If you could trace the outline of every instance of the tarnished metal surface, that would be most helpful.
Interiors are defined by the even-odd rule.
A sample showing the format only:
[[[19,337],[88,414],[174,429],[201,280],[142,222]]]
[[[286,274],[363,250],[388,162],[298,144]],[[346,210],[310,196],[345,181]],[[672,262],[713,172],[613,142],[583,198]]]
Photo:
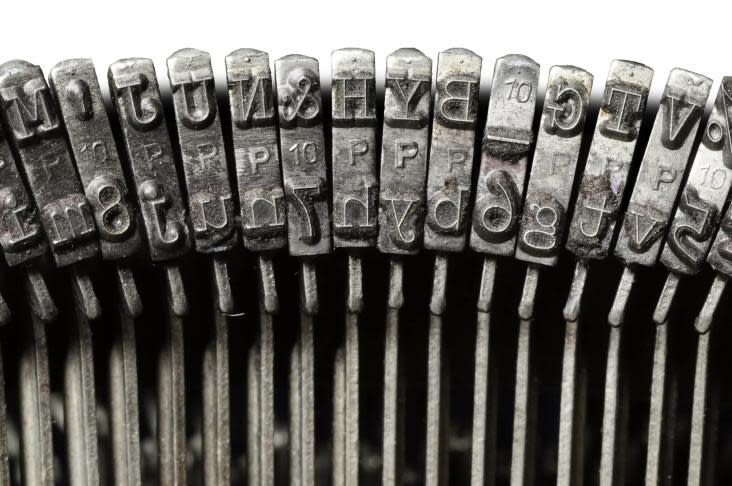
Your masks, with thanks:
[[[403,48],[392,53],[387,57],[386,68],[385,102],[380,175],[380,195],[378,248],[381,252],[391,254],[416,254],[422,245],[426,205],[425,189],[427,170],[429,130],[429,118],[431,103],[432,61],[417,49]]]
[[[49,88],[40,68],[25,61],[16,60],[7,62],[0,66],[0,100],[3,106],[3,114],[9,133],[10,139],[18,153],[24,172],[40,214],[40,219],[56,263],[60,267],[97,258],[100,251],[91,204],[86,199],[80,182],[76,173],[60,119]]]
[[[550,71],[545,102],[519,229],[516,258],[531,263],[552,266],[556,265],[567,224],[569,200],[571,196],[577,162],[593,79],[592,75],[579,68],[568,66],[553,66]]]
[[[293,256],[310,256],[329,253],[331,245],[329,206],[329,191],[327,177],[326,150],[324,139],[322,104],[320,89],[319,65],[317,59],[299,55],[290,55],[275,61],[275,73],[277,86],[280,146],[286,199],[287,203],[289,251]]]
[[[332,128],[333,239],[335,247],[357,248],[375,246],[377,233],[379,184],[378,186],[377,161],[378,153],[376,124],[375,57],[373,52],[361,49],[342,49],[333,52],[331,62],[332,78]]]
[[[251,49],[239,49],[226,56],[227,81],[232,123],[231,127],[241,213],[243,241],[246,248],[254,251],[275,250],[287,246],[286,210],[276,126],[272,77],[267,53]]]
[[[534,137],[532,128],[538,89],[539,65],[529,58],[521,55],[509,55],[498,59],[495,64],[486,124],[482,142],[481,161],[472,219],[470,245],[473,250],[494,255],[512,256],[514,252],[525,185],[526,170]]]

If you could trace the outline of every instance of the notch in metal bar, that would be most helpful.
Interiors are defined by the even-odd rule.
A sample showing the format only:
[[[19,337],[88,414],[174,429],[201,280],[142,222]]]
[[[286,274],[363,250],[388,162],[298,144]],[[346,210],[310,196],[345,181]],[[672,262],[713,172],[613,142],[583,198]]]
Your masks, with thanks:
[[[579,318],[581,310],[581,302],[586,283],[588,270],[586,262],[579,260],[576,263],[573,277],[568,298],[563,311],[564,318],[568,322],[576,322]]]
[[[619,285],[616,292],[608,318],[609,324],[614,327],[619,327],[623,322],[628,302],[635,280],[635,274],[634,270],[627,266],[624,269]]]
[[[727,283],[728,279],[724,274],[717,273],[700,312],[695,322],[695,329],[701,334],[707,333],[711,327],[716,309],[720,301]]]
[[[187,315],[189,310],[188,300],[187,299],[181,271],[180,267],[176,264],[171,263],[164,266],[165,277],[169,301],[171,309],[174,315],[179,317],[183,317]]]
[[[653,319],[656,324],[664,324],[668,322],[669,315],[673,301],[677,291],[680,280],[679,275],[671,271],[668,275],[663,288],[653,315]]]
[[[129,317],[133,319],[140,317],[142,313],[143,309],[142,301],[138,291],[137,285],[135,281],[134,274],[129,267],[122,265],[118,265],[114,267],[123,304],[123,308]]]
[[[101,317],[102,312],[100,304],[95,292],[91,279],[88,273],[76,265],[71,268],[71,278],[75,296],[78,301],[79,307],[85,318],[89,320],[95,320]]]

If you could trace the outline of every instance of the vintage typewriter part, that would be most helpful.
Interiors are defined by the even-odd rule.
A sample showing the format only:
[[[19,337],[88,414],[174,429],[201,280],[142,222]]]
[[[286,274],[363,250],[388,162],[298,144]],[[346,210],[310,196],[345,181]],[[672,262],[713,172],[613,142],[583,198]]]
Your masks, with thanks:
[[[329,63],[296,53],[271,62],[268,53],[244,47],[218,60],[201,50],[185,48],[167,58],[165,82],[149,58],[122,59],[109,66],[106,86],[91,59],[65,59],[44,74],[40,67],[19,59],[0,65],[0,246],[5,259],[0,297],[0,484],[343,486],[540,485],[719,485],[732,480],[732,382],[723,358],[732,334],[726,284],[732,273],[732,78],[722,78],[712,99],[713,79],[682,69],[672,69],[659,101],[650,96],[654,70],[633,61],[613,60],[605,84],[583,69],[566,65],[549,67],[545,91],[540,89],[540,65],[515,53],[496,59],[489,89],[481,89],[482,58],[467,48],[441,51],[435,61],[415,48],[400,48],[387,56],[382,87],[375,52],[358,48],[335,49]],[[226,92],[217,92],[213,65],[225,65]]]

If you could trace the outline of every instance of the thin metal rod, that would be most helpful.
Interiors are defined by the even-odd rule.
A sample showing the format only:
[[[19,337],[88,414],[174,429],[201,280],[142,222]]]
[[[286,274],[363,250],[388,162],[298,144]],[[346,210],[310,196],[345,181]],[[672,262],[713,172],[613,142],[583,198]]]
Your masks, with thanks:
[[[0,349],[0,485],[7,486],[11,485],[9,462],[8,433],[8,427],[7,406],[5,388],[4,368],[2,358],[2,354]]]
[[[333,486],[357,486],[359,482],[359,324],[360,311],[363,307],[363,279],[361,258],[356,255],[348,255],[348,289],[345,322],[345,336],[343,345],[335,352],[334,381],[333,463]]]
[[[184,348],[183,319],[176,313],[182,310],[187,311],[187,301],[179,299],[181,295],[169,294],[164,338],[158,357],[158,417],[159,481],[162,486],[182,486],[186,484],[185,388],[184,365]],[[171,286],[168,290],[182,290],[182,286]],[[186,306],[180,306],[183,301]]]
[[[164,266],[164,271],[167,289],[167,296],[170,309],[175,316],[182,317],[186,316],[189,310],[189,306],[185,290],[181,269],[179,265],[174,263],[169,263]]]
[[[678,287],[680,280],[679,275],[671,271],[668,275],[663,288],[653,315],[653,319],[656,324],[662,324],[668,322],[670,312]]]
[[[139,425],[139,402],[135,321],[131,316],[129,305],[121,300],[119,304],[119,322],[114,331],[114,335],[109,357],[110,405],[111,423],[113,471],[115,484],[121,486],[136,486],[141,484],[140,430]]]
[[[625,439],[625,408],[622,400],[620,359],[621,355],[622,335],[623,330],[621,326],[610,326],[609,330],[608,351],[606,365],[601,447],[599,486],[618,486],[624,484],[624,475],[625,471],[623,458]]]
[[[271,258],[259,256],[260,283],[259,332],[255,342],[250,351],[248,362],[248,456],[250,458],[248,472],[249,484],[253,486],[273,486],[275,477],[274,464],[274,379],[273,314],[279,308],[274,273]]]
[[[671,431],[663,430],[667,427],[675,427],[674,421],[667,421],[669,402],[668,398],[667,371],[668,347],[668,323],[656,325],[655,345],[653,355],[653,362],[647,446],[645,478],[645,484],[650,486],[662,484],[664,477],[671,477],[671,462],[665,460],[664,452],[668,450],[666,441]]]
[[[22,474],[23,484],[52,486],[54,482],[54,462],[51,411],[51,406],[47,343],[46,339],[45,324],[35,312],[30,312],[30,325],[23,327],[23,339],[19,361],[19,387],[21,423],[22,461]]]
[[[577,486],[583,483],[583,453],[585,398],[585,383],[580,345],[581,325],[580,319],[581,303],[587,277],[587,265],[581,260],[577,260],[570,292],[564,309],[565,331],[562,368],[561,397],[559,419],[559,434],[557,468],[557,486]]]
[[[708,331],[712,324],[716,309],[720,301],[727,283],[728,277],[720,273],[716,273],[713,282],[703,306],[696,320],[695,325],[698,332],[703,333]]]
[[[383,459],[382,480],[382,486],[400,486],[403,480],[402,474],[404,461],[403,453],[404,437],[404,414],[402,397],[404,393],[399,352],[399,314],[404,301],[403,288],[403,264],[398,258],[390,258],[389,290],[386,321],[385,348],[384,383],[383,441],[382,450]]]
[[[315,268],[311,262],[303,260],[301,268],[301,296],[300,327],[297,341],[292,349],[290,367],[290,486],[314,486],[315,437],[314,412],[314,338],[313,333],[314,317],[318,309],[318,300]]]
[[[216,254],[213,258],[214,285],[215,293],[214,297],[218,304],[218,309],[221,313],[230,314],[234,312],[235,306],[232,289],[231,288],[229,266],[225,256]]]
[[[215,287],[219,275],[214,264],[213,312],[214,317],[210,334],[203,355],[203,444],[204,484],[213,486],[226,485],[231,483],[230,448],[229,342],[228,337],[228,321],[221,308],[222,289]]]
[[[425,486],[442,486],[447,484],[448,475],[447,446],[448,428],[447,379],[443,357],[443,346],[442,341],[443,321],[442,316],[446,307],[447,259],[446,255],[436,255],[434,267],[433,288],[430,303],[430,316],[428,337],[427,390],[427,401],[425,475]]]
[[[117,277],[120,296],[124,305],[124,310],[131,318],[136,318],[141,315],[143,310],[142,301],[138,291],[133,272],[130,268],[124,265],[116,265],[115,272]]]
[[[511,486],[533,485],[534,471],[533,459],[534,445],[534,408],[534,391],[532,387],[531,352],[531,326],[533,318],[534,305],[539,279],[539,268],[531,263],[527,268],[522,296],[519,307],[519,314],[520,318],[517,349],[516,369],[515,374],[516,378],[513,425],[513,433],[511,465]]]
[[[706,484],[712,484],[710,471],[708,469],[708,449],[710,440],[707,433],[709,429],[708,404],[710,345],[710,332],[705,332],[698,336],[696,363],[695,369],[691,423],[689,453],[689,460],[687,486],[702,486]]]
[[[70,323],[69,336],[66,353],[64,380],[64,423],[65,427],[69,484],[80,486],[99,484],[99,459],[98,454],[96,404],[94,376],[93,347],[88,317],[93,306],[90,301],[87,283],[83,283],[88,277],[77,273],[72,279],[78,284],[74,286],[75,319]]]
[[[71,273],[72,287],[74,288],[75,298],[80,309],[86,319],[91,320],[95,320],[101,317],[101,307],[97,297],[90,277],[88,273],[77,265],[71,267]]]
[[[495,482],[495,439],[494,435],[496,415],[495,410],[495,394],[488,388],[491,386],[489,361],[490,357],[490,311],[496,272],[496,263],[494,259],[486,257],[483,263],[483,269],[477,309],[474,384],[471,473],[471,486],[492,486]]]
[[[51,296],[44,277],[42,273],[36,268],[30,265],[25,272],[26,282],[25,286],[28,293],[31,309],[42,321],[49,322],[56,318],[58,314],[58,310]]]
[[[627,305],[635,279],[635,273],[630,267],[626,266],[624,270],[609,314],[608,321],[612,326],[620,326],[622,323],[624,318]]]

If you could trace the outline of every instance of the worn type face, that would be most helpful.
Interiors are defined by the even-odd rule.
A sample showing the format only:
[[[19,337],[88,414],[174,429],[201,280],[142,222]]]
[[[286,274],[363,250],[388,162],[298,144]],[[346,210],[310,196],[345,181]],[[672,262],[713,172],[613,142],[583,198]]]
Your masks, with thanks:
[[[378,231],[378,195],[376,130],[375,83],[375,57],[373,52],[361,49],[343,49],[332,52],[332,127],[333,234],[335,247],[375,247]]]
[[[624,192],[653,75],[653,70],[641,64],[617,60],[612,63],[606,84],[600,110],[569,230],[566,247],[580,259],[599,259],[607,257],[619,214]]]
[[[523,197],[526,168],[533,139],[532,125],[535,111],[539,72],[539,65],[529,58],[521,55],[509,55],[496,60],[486,124],[482,142],[481,163],[472,218],[470,245],[473,250],[494,255],[511,256],[514,252],[520,211]]]
[[[151,59],[123,59],[111,65],[108,74],[110,89],[119,117],[126,149],[133,173],[137,196],[146,232],[151,259],[156,262],[172,260],[186,254],[190,248],[189,232],[185,222],[185,213],[169,136],[165,121],[155,70]]]
[[[73,164],[61,123],[48,86],[40,68],[27,62],[17,60],[8,62],[0,66],[0,98],[6,123],[12,141],[16,147],[32,193],[40,213],[42,226],[49,242],[57,265],[61,267],[99,256],[99,247],[92,209],[84,194]]]
[[[671,224],[661,256],[661,262],[671,271],[684,274],[694,274],[699,272],[712,240],[713,232],[719,220],[732,183],[732,155],[730,137],[730,121],[732,121],[732,77],[724,77],[712,111],[703,134],[701,144],[696,153]]]
[[[435,99],[427,185],[427,202],[424,233],[424,245],[426,249],[448,252],[463,251],[465,244],[468,224],[474,154],[475,126],[478,112],[480,79],[482,59],[473,52],[465,49],[450,49],[439,54],[436,79],[436,95]]]
[[[232,134],[241,212],[244,245],[252,251],[264,251],[284,248],[287,244],[286,207],[283,187],[274,110],[272,77],[267,53],[252,49],[240,49],[226,56],[227,79],[232,123]]]
[[[122,260],[140,251],[141,243],[136,211],[129,198],[128,191],[97,77],[92,61],[88,59],[62,61],[52,69],[49,77],[52,90],[59,106],[79,175],[85,188],[87,200],[91,203],[100,237],[102,255],[105,260]]]
[[[7,140],[0,130],[0,242],[8,265],[12,267],[32,260],[44,254],[47,250],[47,244],[43,236],[38,213],[32,202],[27,190],[19,173]]]
[[[555,265],[558,259],[565,227],[567,223],[567,206],[570,199],[592,84],[593,76],[584,70],[570,66],[554,66],[550,70],[543,113],[519,229],[516,257],[521,260],[544,265]]]
[[[328,253],[331,247],[327,174],[322,117],[322,104],[320,90],[319,65],[316,59],[299,55],[290,55],[275,61],[275,70],[277,86],[281,155],[286,198],[288,205],[288,230],[290,254],[297,256],[315,255]]]
[[[380,252],[392,254],[418,254],[423,238],[423,229],[425,209],[425,189],[427,165],[431,95],[432,61],[417,49],[399,49],[387,57],[386,67],[384,123],[382,138],[380,181],[379,228],[378,245]]]
[[[230,250],[237,244],[237,238],[234,202],[230,183],[222,132],[218,113],[213,73],[209,54],[195,49],[181,49],[170,56],[167,61],[168,75],[172,92],[177,130],[187,194],[188,208],[192,226],[194,247],[200,253],[212,253]]]
[[[711,86],[711,79],[680,69],[674,69],[670,74],[638,174],[615,249],[615,255],[627,264],[650,266],[657,262],[662,241],[689,158],[695,136]]]

